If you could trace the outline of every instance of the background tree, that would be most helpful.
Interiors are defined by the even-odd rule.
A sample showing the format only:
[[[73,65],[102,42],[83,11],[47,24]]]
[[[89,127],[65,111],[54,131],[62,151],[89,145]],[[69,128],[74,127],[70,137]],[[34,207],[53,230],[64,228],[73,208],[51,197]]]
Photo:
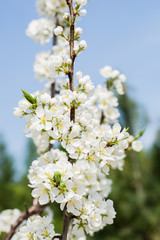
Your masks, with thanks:
[[[8,153],[6,145],[3,139],[2,135],[1,134],[0,141],[0,190],[0,211],[6,208],[8,208],[8,204],[10,204],[10,197],[12,193],[11,182],[13,181],[15,174],[15,170],[13,164],[13,157]]]

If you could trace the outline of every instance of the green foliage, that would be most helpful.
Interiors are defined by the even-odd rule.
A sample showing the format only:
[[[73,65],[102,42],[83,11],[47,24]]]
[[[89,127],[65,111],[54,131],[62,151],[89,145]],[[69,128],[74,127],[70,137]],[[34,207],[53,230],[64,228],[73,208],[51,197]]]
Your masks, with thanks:
[[[22,89],[22,92],[25,99],[32,104],[36,104],[37,102],[37,97],[32,97],[32,95],[27,92],[26,91]]]
[[[24,209],[24,204],[25,202],[29,204],[30,204],[30,190],[22,181],[16,182],[15,183],[14,176],[15,178],[14,160],[8,152],[6,145],[4,141],[1,136],[0,145],[0,211],[4,210],[5,209],[17,208]]]
[[[13,158],[8,154],[6,146],[4,141],[1,135],[0,146],[0,182],[1,186],[5,183],[7,183],[13,180],[14,175],[13,162]]]
[[[160,169],[159,171],[160,167],[160,129],[157,133],[157,134],[154,145],[153,144],[152,153],[152,159],[153,165],[152,163],[152,168],[154,179],[156,179],[160,184]]]
[[[39,155],[38,155],[36,147],[32,139],[28,139],[26,148],[25,161],[25,167],[26,167],[25,171],[27,172],[30,165],[31,165],[32,161],[37,159]]]

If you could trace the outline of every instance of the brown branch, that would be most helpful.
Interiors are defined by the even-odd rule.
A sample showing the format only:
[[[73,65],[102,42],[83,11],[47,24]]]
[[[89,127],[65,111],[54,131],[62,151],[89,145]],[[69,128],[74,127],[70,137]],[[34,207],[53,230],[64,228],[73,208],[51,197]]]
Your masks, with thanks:
[[[9,232],[4,239],[5,240],[10,240],[14,234],[15,234],[16,230],[23,221],[27,219],[33,215],[42,213],[43,211],[43,210],[42,206],[38,203],[39,204],[33,205],[28,209],[20,214],[20,215],[16,221],[12,226],[11,224],[11,228]]]
[[[62,235],[56,235],[51,239],[53,240],[57,238],[62,239]]]
[[[74,77],[73,79],[74,71],[74,63],[76,55],[75,56],[74,49],[74,29],[75,31],[74,20],[75,16],[73,6],[73,0],[68,0],[66,1],[69,8],[70,14],[70,42],[69,40],[70,48],[70,58],[72,61],[70,69],[68,74],[69,80],[70,90],[73,91],[74,91]],[[71,121],[75,122],[75,108],[74,106],[75,105],[71,106],[70,117]]]
[[[71,220],[67,212],[67,207],[66,204],[63,212],[63,229],[62,236],[62,240],[67,240],[67,236],[70,220]]]
[[[70,14],[70,38],[69,42],[70,48],[70,58],[72,62],[70,68],[68,75],[69,79],[69,83],[70,89],[73,93],[74,89],[74,66],[75,56],[76,58],[74,51],[74,29],[75,31],[74,20],[75,16],[73,6],[73,0],[66,0],[66,2],[69,8]],[[67,211],[67,206],[66,204],[63,213],[63,227],[62,240],[67,240],[67,235],[71,218],[68,214]],[[70,120],[74,122],[75,122],[75,107],[73,103],[71,106],[70,116]],[[72,160],[69,156],[69,160],[72,164],[73,162],[73,158]]]
[[[100,121],[100,125],[104,123],[105,117],[103,110],[102,109]]]
[[[73,218],[75,218],[75,216],[71,216],[70,226],[69,227],[68,232],[67,236],[68,234],[68,239],[71,239],[72,231],[72,226]]]
[[[51,98],[53,98],[54,97],[56,93],[55,87],[55,83],[56,82],[52,83],[51,88]],[[54,33],[53,31],[53,42],[52,47],[53,47],[57,45],[57,37]],[[55,29],[59,24],[58,15],[56,12],[55,17]]]
[[[56,91],[55,87],[55,83],[54,81],[51,85],[51,90],[50,88],[51,93],[49,94],[51,94],[51,98],[54,98],[57,92],[58,93],[58,91]],[[56,46],[57,44],[57,37],[54,33],[53,31],[53,42],[52,47]],[[56,28],[59,24],[58,18],[58,14],[56,12],[55,17],[55,26]],[[53,144],[49,144],[49,149],[50,151],[53,147]]]

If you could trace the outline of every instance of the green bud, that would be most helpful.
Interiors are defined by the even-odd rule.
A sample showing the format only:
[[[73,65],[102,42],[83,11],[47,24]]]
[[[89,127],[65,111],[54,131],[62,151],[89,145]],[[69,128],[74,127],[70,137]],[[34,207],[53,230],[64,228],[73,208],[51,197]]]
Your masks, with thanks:
[[[60,181],[60,185],[59,183],[60,188],[64,189],[65,187],[66,189],[66,186],[63,181]]]
[[[127,133],[129,130],[129,126],[126,130]]]
[[[37,102],[37,97],[35,97],[35,98],[30,95],[32,94],[30,94],[24,90],[22,88],[23,95],[27,101],[28,101],[32,104],[36,104]]]
[[[59,186],[59,184],[61,181],[61,173],[59,171],[55,171],[54,173],[54,177],[53,178],[54,182],[56,182]]]
[[[134,141],[137,140],[144,134],[145,130],[146,129],[144,129],[140,131],[134,139]]]

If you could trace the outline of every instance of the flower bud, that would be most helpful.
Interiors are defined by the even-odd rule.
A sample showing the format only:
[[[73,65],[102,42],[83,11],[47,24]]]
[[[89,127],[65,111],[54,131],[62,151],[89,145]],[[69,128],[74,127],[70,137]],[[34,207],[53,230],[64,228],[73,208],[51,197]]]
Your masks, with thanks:
[[[117,70],[113,70],[111,74],[111,78],[115,79],[116,78],[119,76],[120,72]]]
[[[61,26],[57,26],[54,30],[54,34],[57,35],[57,36],[62,34],[63,32],[63,28]]]
[[[77,72],[76,73],[76,77],[79,81],[80,77],[81,79],[83,75],[81,71]]]
[[[79,43],[79,47],[83,49],[86,49],[87,48],[87,44],[85,40],[83,40]]]
[[[66,13],[64,13],[63,18],[65,20],[69,20],[69,15],[66,11]]]
[[[69,65],[71,65],[72,61],[70,58],[66,60],[66,63]]]
[[[83,93],[78,96],[78,101],[81,103],[85,103],[87,99],[87,98],[86,94]]]
[[[19,101],[18,106],[22,111],[26,111],[27,110],[32,106],[31,103],[27,100],[25,99],[23,99]]]
[[[82,35],[82,30],[83,32],[82,28],[78,27],[75,29],[75,33],[80,35],[81,33]]]
[[[135,140],[137,141],[133,141],[132,144],[132,149],[137,152],[140,152],[143,148],[142,144],[140,140]]]
[[[23,111],[22,110],[18,108],[14,108],[14,113],[13,113],[15,117],[19,118],[23,116]]]
[[[86,5],[87,4],[87,0],[76,0],[76,3],[81,5],[82,6]]]
[[[86,9],[81,9],[79,12],[80,17],[81,16],[85,16],[87,13]]]

